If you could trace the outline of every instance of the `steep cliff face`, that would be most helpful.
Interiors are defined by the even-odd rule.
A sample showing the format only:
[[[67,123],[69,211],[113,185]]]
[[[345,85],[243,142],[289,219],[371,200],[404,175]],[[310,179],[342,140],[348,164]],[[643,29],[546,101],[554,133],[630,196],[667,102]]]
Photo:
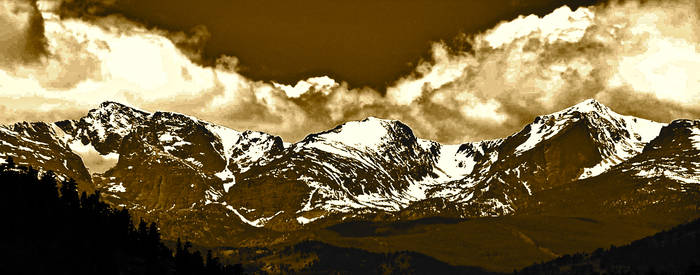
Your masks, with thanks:
[[[64,141],[87,161],[87,166],[91,171],[97,187],[119,204],[147,209],[188,209],[216,202],[235,182],[235,175],[247,170],[250,166],[263,164],[267,157],[280,153],[283,149],[281,138],[262,133],[248,131],[240,132],[196,119],[186,115],[167,112],[147,112],[115,102],[105,102],[79,120],[56,122],[57,126],[65,132]]]
[[[65,141],[65,133],[59,128],[52,125],[41,122],[30,123],[26,122],[22,122],[7,126],[0,126],[0,162],[6,162],[11,157],[16,164],[29,165],[41,170],[51,170],[57,173],[59,177],[64,179],[71,178],[75,179],[80,189],[92,193],[95,189],[88,171],[85,167],[81,158],[78,154],[73,153]]]
[[[369,118],[361,121],[349,122],[328,131],[310,135],[283,151],[269,163],[264,162],[236,177],[238,182],[225,197],[225,201],[249,220],[271,219],[269,223],[291,222],[301,224],[338,212],[345,213],[367,210],[394,211],[406,206],[411,202],[425,198],[426,185],[417,184],[432,172],[438,152],[438,144],[417,139],[406,125],[397,121]]]
[[[565,212],[570,215],[635,215],[642,214],[650,217],[669,215],[696,214],[699,210],[697,203],[700,199],[700,145],[700,121],[686,120],[676,120],[663,127],[658,136],[649,142],[641,153],[615,166],[598,176],[585,179],[569,186],[564,186],[543,192],[533,197],[524,212],[555,214]]]
[[[222,192],[221,183],[216,181],[213,176],[202,171],[200,167],[195,164],[195,160],[182,159],[172,154],[158,142],[158,136],[147,128],[139,127],[123,138],[119,151],[119,161],[116,166],[99,176],[98,186],[102,189],[107,189],[108,194],[124,199],[134,206],[138,206],[152,209],[185,208],[204,203],[208,191],[213,192]]]
[[[86,116],[76,121],[62,121],[54,123],[60,128],[70,137],[66,141],[73,142],[79,141],[83,145],[90,144],[94,149],[102,155],[106,155],[110,153],[116,153],[123,137],[130,133],[132,129],[144,123],[147,119],[148,113],[144,111],[118,103],[108,101],[101,104],[98,108],[90,110]]]
[[[700,120],[676,120],[661,129],[659,136],[647,144],[641,154],[617,166],[609,172],[610,176],[615,176],[624,178],[633,177],[640,183],[647,182],[646,186],[640,185],[638,191],[645,193],[654,200],[645,202],[650,205],[661,204],[673,201],[680,202],[686,200],[679,200],[679,196],[693,195],[700,199]],[[697,203],[688,205],[697,211]],[[662,199],[659,194],[669,195]]]
[[[63,176],[76,178],[84,191],[100,190],[108,201],[169,224],[188,223],[179,229],[198,228],[210,237],[227,229],[246,230],[257,227],[280,231],[296,230],[320,221],[332,222],[346,218],[416,219],[424,217],[473,217],[506,215],[556,205],[564,200],[579,201],[563,190],[581,190],[582,194],[597,191],[585,189],[599,185],[600,190],[613,189],[597,199],[588,199],[595,205],[605,205],[632,212],[655,208],[650,202],[664,200],[678,207],[692,207],[688,203],[700,179],[697,161],[700,133],[697,121],[679,120],[667,125],[618,114],[594,100],[587,100],[562,111],[538,117],[520,131],[502,139],[447,145],[417,138],[408,126],[398,121],[370,118],[345,123],[327,131],[311,134],[297,143],[284,143],[280,137],[260,132],[234,130],[181,114],[166,112],[148,112],[114,102],[105,102],[79,120],[44,123],[23,123],[0,127],[0,157],[12,156],[19,162],[57,171]],[[218,220],[217,228],[208,228],[207,217]],[[609,186],[603,182],[620,182]],[[643,186],[639,182],[654,182]]]
[[[515,212],[528,197],[537,192],[568,184],[578,180],[598,175],[640,153],[648,141],[657,136],[663,124],[628,116],[619,115],[595,100],[587,100],[576,105],[556,113],[540,116],[517,133],[503,139],[462,145],[462,151],[466,152],[471,172],[462,178],[451,181],[441,187],[430,190],[437,196],[445,197],[454,202],[460,202],[464,209],[464,216],[502,215]]]

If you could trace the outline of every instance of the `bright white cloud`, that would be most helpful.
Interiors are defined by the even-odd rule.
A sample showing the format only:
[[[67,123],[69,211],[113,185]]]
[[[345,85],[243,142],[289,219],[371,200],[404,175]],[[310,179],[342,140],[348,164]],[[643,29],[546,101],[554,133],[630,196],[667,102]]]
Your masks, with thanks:
[[[416,78],[409,77],[399,80],[395,86],[388,88],[388,97],[393,103],[401,105],[408,105],[412,103],[426,91],[431,91],[439,88],[446,84],[450,83],[464,74],[464,69],[469,65],[475,64],[471,56],[451,56],[448,51],[447,47],[441,43],[435,43],[432,48],[433,64],[424,62],[417,67],[416,72],[420,73],[422,77]]]
[[[580,8],[573,12],[568,6],[564,6],[555,10],[551,13],[541,18],[535,15],[524,16],[520,16],[512,21],[499,24],[493,29],[487,32],[482,38],[491,48],[499,48],[512,42],[517,39],[531,36],[535,33],[536,37],[542,42],[553,43],[559,41],[576,42],[580,40],[584,35],[593,22],[595,15],[592,11],[586,8]]]
[[[20,120],[52,120],[73,118],[105,100],[117,100],[149,110],[171,110],[196,116],[235,128],[261,130],[281,135],[289,141],[301,138],[310,132],[328,129],[342,122],[372,116],[403,120],[420,136],[451,143],[507,135],[531,120],[534,115],[550,112],[572,105],[585,98],[595,97],[619,111],[658,119],[700,115],[700,37],[700,27],[696,2],[687,1],[642,4],[631,2],[572,10],[564,6],[541,18],[533,15],[520,17],[468,38],[473,47],[469,52],[455,51],[444,43],[434,43],[432,50],[432,60],[421,62],[413,74],[397,80],[384,95],[371,89],[349,89],[346,83],[323,76],[300,80],[294,85],[254,81],[236,72],[236,57],[222,57],[215,67],[204,67],[191,61],[191,53],[184,54],[171,40],[173,36],[161,30],[148,29],[118,16],[111,16],[88,22],[77,19],[61,19],[52,12],[56,2],[43,0],[39,5],[43,15],[48,54],[38,62],[0,70],[0,110],[4,123]],[[21,30],[23,21],[31,15],[0,13],[1,18]],[[0,47],[10,45],[0,41]]]
[[[321,92],[325,95],[328,95],[329,91],[339,85],[336,81],[327,76],[320,77],[313,77],[306,80],[299,80],[295,86],[287,85],[277,83],[273,83],[274,86],[284,91],[287,97],[293,98],[297,98],[306,93],[310,91],[317,91]]]

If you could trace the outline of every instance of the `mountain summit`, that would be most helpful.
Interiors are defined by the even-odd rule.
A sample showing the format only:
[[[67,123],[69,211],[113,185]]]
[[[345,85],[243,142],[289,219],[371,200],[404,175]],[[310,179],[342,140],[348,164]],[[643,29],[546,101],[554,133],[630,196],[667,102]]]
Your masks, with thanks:
[[[544,141],[579,127],[584,127],[583,132],[588,135],[583,144],[589,143],[600,157],[600,161],[593,166],[587,167],[580,177],[584,178],[597,175],[605,171],[609,168],[641,152],[645,144],[657,136],[663,124],[643,119],[618,114],[594,99],[589,99],[564,110],[549,115],[539,116],[521,132],[516,135],[527,136],[526,140],[516,148],[515,153],[520,154],[535,147]],[[581,146],[581,143],[574,146]]]
[[[220,219],[229,228],[263,227],[281,231],[295,230],[313,223],[330,223],[350,217],[384,214],[397,219],[435,216],[468,217],[509,215],[528,208],[532,199],[542,192],[575,185],[579,182],[606,177],[637,179],[642,175],[659,176],[648,172],[650,162],[666,165],[667,159],[682,159],[678,150],[696,150],[700,141],[697,121],[677,121],[668,125],[616,113],[592,98],[556,113],[539,116],[517,133],[500,139],[449,145],[417,138],[408,126],[399,121],[369,117],[363,120],[347,122],[327,131],[311,134],[297,143],[285,144],[280,137],[260,132],[234,130],[182,114],[167,112],[148,112],[114,102],[105,102],[81,119],[52,123],[22,123],[0,127],[0,156],[4,159],[11,156],[18,162],[56,171],[60,176],[76,178],[84,191],[100,190],[108,201],[159,219],[176,220],[186,219],[191,226],[207,223],[192,216]],[[668,179],[682,181],[695,176],[694,159],[683,159],[683,166],[687,171]],[[637,173],[620,173],[621,167]]]

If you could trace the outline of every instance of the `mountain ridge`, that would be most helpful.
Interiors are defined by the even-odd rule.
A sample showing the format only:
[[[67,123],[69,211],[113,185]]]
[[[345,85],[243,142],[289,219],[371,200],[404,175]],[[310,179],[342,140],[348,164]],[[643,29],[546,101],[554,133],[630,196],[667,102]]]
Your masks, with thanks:
[[[664,129],[670,125],[618,114],[592,98],[553,114],[539,116],[521,130],[505,138],[448,145],[416,137],[410,127],[400,121],[369,117],[363,120],[346,122],[326,131],[311,134],[296,143],[285,143],[280,137],[250,130],[238,131],[182,114],[160,111],[151,113],[120,103],[107,100],[78,120],[54,122],[43,128],[55,144],[55,155],[72,154],[89,163],[83,165],[92,174],[82,178],[81,186],[91,186],[108,194],[107,199],[125,207],[165,213],[182,210],[218,209],[220,215],[240,218],[235,224],[285,231],[299,229],[315,221],[334,216],[344,218],[371,213],[387,213],[391,216],[411,219],[443,214],[448,204],[451,215],[459,218],[508,215],[527,207],[527,201],[536,193],[601,175],[643,153]],[[2,126],[3,131],[31,139],[24,129]],[[0,157],[10,154],[20,156],[18,147],[7,146]],[[29,158],[29,164],[41,166],[41,162]],[[79,175],[78,169],[63,174]]]

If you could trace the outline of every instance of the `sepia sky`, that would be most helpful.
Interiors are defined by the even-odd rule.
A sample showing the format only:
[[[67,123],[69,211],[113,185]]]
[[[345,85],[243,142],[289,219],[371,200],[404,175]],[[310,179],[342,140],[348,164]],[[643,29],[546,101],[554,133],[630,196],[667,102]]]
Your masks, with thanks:
[[[348,82],[351,88],[366,86],[382,90],[399,78],[413,71],[419,58],[429,58],[431,43],[442,40],[452,42],[460,33],[470,34],[485,30],[504,20],[511,20],[521,14],[545,15],[567,3],[573,10],[581,5],[593,5],[596,1],[528,0],[510,0],[490,1],[460,0],[356,0],[350,1],[304,0],[297,1],[281,0],[250,1],[214,0],[201,1],[179,0],[124,0],[120,1],[98,1],[100,9],[82,4],[65,5],[65,16],[74,16],[120,14],[149,26],[172,31],[189,31],[206,30],[207,42],[200,45],[205,63],[209,64],[222,55],[236,56],[240,62],[238,71],[251,79],[293,84],[302,79],[323,75]]]
[[[556,1],[552,0],[448,1],[411,0],[397,1],[283,1],[41,0],[0,0],[0,33],[0,123],[26,120],[76,119],[105,100],[118,101],[144,109],[182,112],[236,129],[259,130],[282,136],[286,141],[296,141],[310,133],[325,130],[343,122],[371,116],[400,120],[412,127],[418,136],[450,144],[510,135],[541,114],[553,112],[593,97],[620,113],[666,122],[675,118],[700,118],[700,5],[694,0],[662,1]]]

